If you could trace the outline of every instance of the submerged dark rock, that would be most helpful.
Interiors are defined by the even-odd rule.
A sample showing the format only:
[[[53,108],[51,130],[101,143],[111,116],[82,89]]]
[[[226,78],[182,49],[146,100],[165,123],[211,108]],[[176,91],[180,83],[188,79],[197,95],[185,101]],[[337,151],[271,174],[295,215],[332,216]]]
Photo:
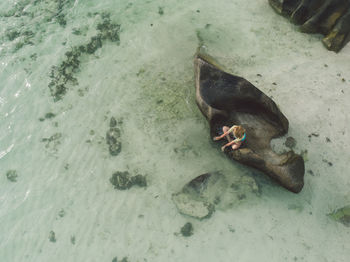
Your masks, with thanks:
[[[129,172],[128,171],[120,172],[122,171],[118,171],[114,173],[110,179],[110,181],[115,188],[121,190],[125,190],[130,188],[135,185],[139,186],[140,187],[146,187],[147,185],[146,179],[145,177],[141,175],[131,176]]]
[[[246,176],[225,175],[219,172],[214,172],[212,173],[206,173],[195,178],[185,185],[180,192],[173,194],[172,198],[176,206],[180,213],[199,219],[210,218],[216,209],[224,209],[232,207],[248,199],[253,195],[259,195],[259,189],[254,179],[250,177]]]
[[[296,193],[300,192],[303,187],[304,183],[303,179],[305,170],[303,158],[292,151],[282,154],[276,154],[271,148],[270,143],[272,139],[285,135],[288,130],[289,123],[287,119],[281,112],[275,103],[270,98],[249,82],[243,78],[226,73],[208,56],[203,54],[197,54],[195,58],[196,100],[199,108],[208,121],[210,126],[210,131],[211,137],[217,136],[221,134],[223,126],[242,125],[246,130],[247,138],[239,149],[234,151],[230,148],[226,148],[225,152],[228,157],[245,165],[253,167],[260,170],[274,179],[284,187],[291,191]]]
[[[329,214],[327,215],[336,221],[343,224],[344,225],[348,227],[350,227],[350,205],[349,205],[347,206],[346,206],[337,210],[336,210]]]
[[[280,14],[284,15],[290,18],[292,22],[300,26],[300,31],[307,33],[319,33],[325,35],[322,41],[326,47],[330,50],[338,52],[350,41],[350,0],[269,0],[270,5]]]

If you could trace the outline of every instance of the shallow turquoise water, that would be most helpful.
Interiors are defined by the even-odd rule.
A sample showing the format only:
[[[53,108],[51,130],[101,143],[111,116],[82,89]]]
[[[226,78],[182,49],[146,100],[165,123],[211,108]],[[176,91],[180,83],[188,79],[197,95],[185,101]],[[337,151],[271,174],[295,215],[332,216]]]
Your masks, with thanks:
[[[38,0],[9,1],[0,2],[0,207],[0,261],[110,261],[127,257],[129,261],[297,261],[346,261],[350,255],[349,228],[330,219],[325,215],[350,202],[348,168],[350,136],[347,131],[349,119],[350,51],[348,46],[339,54],[328,52],[321,44],[318,36],[300,34],[289,22],[275,14],[265,0],[253,1],[172,1],[60,1]],[[261,174],[228,161],[210,141],[207,123],[197,108],[194,97],[193,56],[199,44],[204,45],[208,53],[215,57],[231,72],[245,77],[274,99],[290,121],[290,134],[298,140],[296,152],[308,150],[306,166],[314,174],[306,173],[304,190],[296,196],[279,187]],[[180,215],[171,199],[172,194],[180,190],[184,184],[200,174],[220,170],[234,176],[248,176],[257,180],[261,194],[216,211],[210,219],[200,221]],[[49,89],[53,65],[57,68],[67,60],[66,52],[88,44],[101,33],[99,24],[120,25],[119,41],[106,36],[94,51],[79,53],[79,66],[67,66],[69,75],[76,80],[67,82],[66,89],[58,101]],[[147,189],[135,187],[125,191],[115,190],[109,181],[114,171],[126,171],[147,176]],[[110,156],[105,138],[112,115],[120,122],[122,151],[118,156]],[[178,234],[185,222],[191,222],[195,228],[193,236],[186,238]],[[17,182],[11,182],[5,177],[8,170],[17,170]],[[307,139],[310,132],[319,132],[319,138]],[[284,149],[281,141],[276,141],[276,151]],[[55,242],[48,239],[51,231],[55,232]],[[56,114],[54,118],[44,118],[48,112]],[[333,162],[332,168],[325,163],[324,158]],[[332,143],[324,142],[327,136]]]

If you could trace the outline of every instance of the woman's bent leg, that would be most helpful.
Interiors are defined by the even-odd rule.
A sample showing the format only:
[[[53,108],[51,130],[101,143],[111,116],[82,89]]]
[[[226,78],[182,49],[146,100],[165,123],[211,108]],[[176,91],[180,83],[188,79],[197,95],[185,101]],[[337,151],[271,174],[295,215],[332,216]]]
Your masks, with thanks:
[[[234,143],[232,146],[233,151],[234,150],[238,149],[241,145],[243,143],[239,142],[238,143]]]

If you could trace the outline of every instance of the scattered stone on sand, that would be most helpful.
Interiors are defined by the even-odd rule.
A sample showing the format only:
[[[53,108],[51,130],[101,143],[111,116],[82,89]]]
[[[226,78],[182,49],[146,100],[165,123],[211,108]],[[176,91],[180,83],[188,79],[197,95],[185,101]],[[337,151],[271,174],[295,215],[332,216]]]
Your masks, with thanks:
[[[131,176],[129,172],[128,171],[120,172],[122,171],[118,171],[114,173],[110,179],[110,181],[114,186],[117,189],[121,190],[125,190],[130,188],[135,185],[139,186],[140,187],[147,187],[147,184],[146,177],[141,175]]]
[[[12,182],[17,182],[17,179],[18,175],[16,170],[8,170],[6,174],[7,179]]]
[[[329,161],[326,159],[322,159],[323,162],[328,164],[328,166],[331,166],[329,167],[333,166],[333,163]]]
[[[331,218],[338,222],[343,224],[344,225],[348,227],[350,227],[350,205],[348,205],[344,207],[336,210],[329,214],[327,215]]]
[[[313,176],[315,176],[314,172],[311,170],[307,170],[307,173]]]
[[[121,151],[121,141],[120,143],[121,132],[119,128],[117,126],[117,122],[113,116],[110,121],[110,129],[107,131],[106,136],[106,141],[109,147],[109,151],[112,156],[114,156],[118,155]]]
[[[232,207],[251,197],[251,195],[256,195],[260,194],[258,186],[253,178],[246,176],[235,176],[234,174],[226,175],[218,172],[204,174],[197,177],[185,185],[180,192],[173,194],[172,198],[176,206],[180,213],[186,215],[199,219],[210,218],[215,211],[215,209],[224,209]]]
[[[193,228],[192,224],[188,222],[188,223],[185,224],[181,229],[181,233],[184,237],[188,237],[192,235],[193,235]]]
[[[50,231],[49,236],[50,243],[51,242],[56,242],[56,238],[55,233],[54,231]]]
[[[314,137],[319,137],[319,133],[315,132],[312,133],[308,135],[309,141],[311,141],[311,138]]]
[[[285,146],[291,149],[295,147],[297,142],[296,141],[293,137],[287,137],[287,138],[284,144],[285,144]]]

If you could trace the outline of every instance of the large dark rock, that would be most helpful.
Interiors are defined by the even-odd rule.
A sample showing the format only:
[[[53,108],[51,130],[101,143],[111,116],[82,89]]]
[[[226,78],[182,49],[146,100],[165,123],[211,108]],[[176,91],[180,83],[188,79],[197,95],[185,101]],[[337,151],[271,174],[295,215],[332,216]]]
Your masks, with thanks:
[[[305,169],[303,158],[291,151],[283,154],[276,154],[271,148],[270,143],[272,138],[276,138],[286,134],[288,130],[289,122],[271,99],[245,79],[226,73],[216,65],[212,58],[206,55],[198,53],[195,58],[196,100],[199,108],[208,121],[210,126],[210,133],[212,137],[217,136],[222,133],[222,126],[242,125],[246,130],[247,138],[239,149],[234,151],[230,148],[224,149],[228,157],[241,163],[258,169],[265,173],[289,190],[296,193],[300,192],[304,184],[303,178]],[[220,142],[225,143],[222,139]]]
[[[319,33],[325,35],[324,39],[322,40],[325,46],[330,50],[338,52],[343,48],[350,39],[350,0],[269,0],[270,5],[280,14],[290,17],[292,22],[300,26],[300,31],[307,33]]]

